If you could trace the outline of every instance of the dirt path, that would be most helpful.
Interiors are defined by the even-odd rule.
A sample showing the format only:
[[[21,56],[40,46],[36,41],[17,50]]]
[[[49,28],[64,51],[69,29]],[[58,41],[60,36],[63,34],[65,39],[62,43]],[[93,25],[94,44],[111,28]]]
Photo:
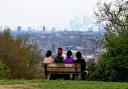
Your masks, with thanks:
[[[26,84],[16,84],[14,85],[0,85],[0,89],[21,89],[26,88],[26,89],[30,87],[30,85]]]

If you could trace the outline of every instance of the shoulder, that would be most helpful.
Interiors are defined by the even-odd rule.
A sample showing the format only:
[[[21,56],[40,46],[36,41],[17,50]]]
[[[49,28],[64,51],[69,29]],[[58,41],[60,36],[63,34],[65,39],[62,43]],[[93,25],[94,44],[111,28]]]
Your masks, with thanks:
[[[46,57],[43,59],[46,60],[48,58]]]
[[[59,57],[60,56],[56,56],[55,59],[58,59]]]
[[[74,60],[73,64],[74,63],[78,63],[78,60]]]
[[[56,56],[56,58],[62,58],[62,56],[58,56],[60,55]]]
[[[49,59],[53,60],[52,56],[51,58],[50,56]]]
[[[85,60],[83,59],[80,60],[83,62],[85,62]]]

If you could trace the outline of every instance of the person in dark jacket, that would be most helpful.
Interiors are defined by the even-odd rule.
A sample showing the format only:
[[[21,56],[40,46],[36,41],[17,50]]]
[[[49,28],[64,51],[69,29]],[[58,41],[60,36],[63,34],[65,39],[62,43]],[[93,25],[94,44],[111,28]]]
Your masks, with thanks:
[[[57,53],[57,55],[54,60],[54,63],[63,63],[64,57],[62,56],[63,52],[63,49],[62,48],[58,48]],[[52,74],[51,77],[51,79],[60,79],[64,77],[62,74]]]
[[[63,52],[63,49],[62,48],[58,48],[57,53],[57,55],[54,60],[54,63],[63,63],[63,61],[64,57],[62,56]]]
[[[85,80],[85,76],[86,64],[85,60],[82,58],[81,52],[78,51],[76,54],[77,61],[76,59],[73,63],[80,63],[81,65],[81,72],[82,72],[81,76],[82,80]]]

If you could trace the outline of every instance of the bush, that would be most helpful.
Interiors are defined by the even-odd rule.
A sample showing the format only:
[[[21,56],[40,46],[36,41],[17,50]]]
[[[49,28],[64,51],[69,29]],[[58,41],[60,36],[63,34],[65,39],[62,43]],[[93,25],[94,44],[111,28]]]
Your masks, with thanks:
[[[87,80],[97,80],[97,77],[96,74],[97,76],[96,71],[98,65],[94,62],[94,59],[90,59],[87,64],[88,64],[88,73]]]
[[[3,63],[8,66],[11,71],[10,72],[12,78],[18,78],[31,79],[36,77],[36,65],[38,64],[40,57],[40,52],[38,46],[37,47],[36,43],[31,43],[27,37],[23,35],[22,35],[15,37],[11,36],[10,31],[11,30],[7,29],[5,30],[0,32],[0,52],[3,59]]]
[[[6,79],[10,78],[10,70],[8,66],[4,64],[1,58],[0,59],[0,79]]]
[[[106,81],[128,81],[128,56],[126,57],[119,56],[115,57],[111,57],[104,55],[106,56],[104,56],[101,58],[99,59],[101,60],[98,69],[97,67],[98,74],[97,72],[98,79]]]

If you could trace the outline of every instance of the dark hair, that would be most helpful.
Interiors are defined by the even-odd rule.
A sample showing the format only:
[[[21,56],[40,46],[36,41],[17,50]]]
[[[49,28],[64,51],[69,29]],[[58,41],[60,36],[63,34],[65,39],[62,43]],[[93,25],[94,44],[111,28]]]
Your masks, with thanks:
[[[78,51],[76,54],[77,59],[78,58],[81,58],[81,52]]]
[[[58,49],[59,50],[63,50],[60,46]]]
[[[58,48],[57,54],[60,55],[64,54],[63,53],[63,49],[62,48]]]
[[[48,50],[46,54],[46,57],[50,57],[52,55],[52,51]]]
[[[70,50],[67,51],[67,55],[69,58],[72,54],[72,51]]]

